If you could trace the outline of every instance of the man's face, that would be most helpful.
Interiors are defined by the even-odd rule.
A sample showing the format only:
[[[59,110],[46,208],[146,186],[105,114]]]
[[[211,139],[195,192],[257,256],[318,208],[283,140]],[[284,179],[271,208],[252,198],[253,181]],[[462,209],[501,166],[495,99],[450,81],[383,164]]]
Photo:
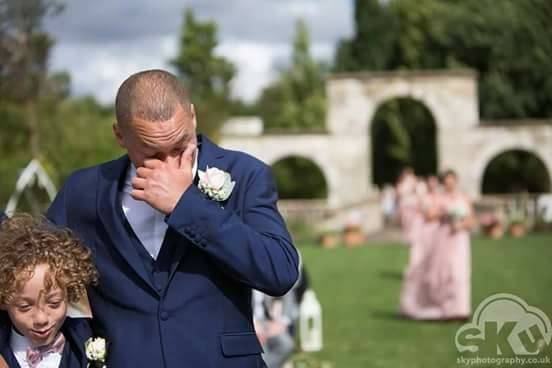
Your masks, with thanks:
[[[8,305],[4,306],[8,313],[13,324],[17,331],[29,339],[33,346],[40,346],[52,343],[65,320],[67,310],[66,293],[58,287],[53,287],[48,291],[45,286],[45,280],[49,270],[49,266],[45,264],[40,264],[35,267],[32,277],[22,285],[17,291],[13,302]]]
[[[114,125],[114,133],[120,145],[126,149],[131,160],[137,168],[143,166],[146,159],[156,159],[164,161],[170,156],[178,159],[190,144],[197,144],[195,114],[192,106],[190,113],[179,106],[174,115],[168,120],[161,122],[152,122],[136,118],[127,126],[123,127],[117,124]]]

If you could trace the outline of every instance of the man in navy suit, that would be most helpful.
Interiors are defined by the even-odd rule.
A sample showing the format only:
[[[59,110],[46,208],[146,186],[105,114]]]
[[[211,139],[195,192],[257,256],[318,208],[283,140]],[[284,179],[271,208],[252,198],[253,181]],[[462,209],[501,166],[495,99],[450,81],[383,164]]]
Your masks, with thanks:
[[[256,368],[265,366],[261,356],[262,349],[256,337],[252,321],[251,290],[256,289],[270,295],[284,295],[294,284],[298,276],[299,257],[283,220],[276,208],[277,194],[270,168],[258,160],[243,153],[222,149],[203,136],[196,135],[196,114],[186,92],[176,77],[162,70],[149,70],[132,75],[120,86],[116,100],[117,121],[113,128],[118,141],[128,154],[116,160],[75,172],[67,180],[48,212],[48,216],[54,223],[73,229],[91,249],[100,275],[99,285],[88,291],[95,322],[109,340],[108,367],[131,367]]]

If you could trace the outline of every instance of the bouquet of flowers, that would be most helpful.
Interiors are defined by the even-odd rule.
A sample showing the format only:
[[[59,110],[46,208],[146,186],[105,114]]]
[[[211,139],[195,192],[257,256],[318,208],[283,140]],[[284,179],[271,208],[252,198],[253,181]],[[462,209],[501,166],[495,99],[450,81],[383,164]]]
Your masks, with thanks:
[[[449,220],[454,223],[464,220],[468,215],[469,214],[469,210],[465,203],[462,201],[457,201],[447,208],[447,212],[446,215]]]

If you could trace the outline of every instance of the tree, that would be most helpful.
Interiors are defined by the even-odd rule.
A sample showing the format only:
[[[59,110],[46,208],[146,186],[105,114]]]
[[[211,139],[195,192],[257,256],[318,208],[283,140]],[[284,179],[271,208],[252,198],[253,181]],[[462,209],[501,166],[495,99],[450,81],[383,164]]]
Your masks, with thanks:
[[[4,202],[13,190],[16,179],[21,169],[27,165],[31,158],[38,158],[47,165],[47,159],[44,153],[47,142],[43,141],[43,132],[53,131],[52,126],[48,126],[47,115],[54,110],[57,103],[69,94],[69,76],[63,73],[50,74],[48,68],[49,54],[54,41],[43,29],[44,18],[57,15],[63,8],[62,4],[54,0],[4,0],[0,5],[0,94],[2,98],[0,102],[0,130],[0,152],[6,159],[0,161],[0,197]],[[36,193],[32,188],[27,194],[32,198],[41,198],[45,193]],[[29,203],[31,209],[35,209],[34,203]],[[49,144],[59,144],[57,139]]]
[[[325,127],[325,83],[323,67],[313,59],[310,53],[310,38],[306,24],[301,20],[297,20],[296,33],[293,43],[293,48],[291,64],[289,68],[282,71],[276,82],[266,88],[262,93],[258,103],[258,109],[268,131],[322,131]]]
[[[356,0],[355,5],[355,35],[349,40],[342,40],[336,54],[335,71],[424,69],[471,68],[478,72],[479,81],[480,113],[484,120],[505,119],[544,118],[552,117],[552,30],[549,23],[552,18],[552,2],[547,0],[465,0],[461,1],[451,0]],[[399,117],[398,111],[386,111],[387,122],[395,129],[395,136],[405,136],[393,122],[408,117],[410,124],[421,125],[411,113]],[[434,158],[429,154],[423,167],[431,167]],[[396,145],[397,139],[381,143],[382,147]],[[384,177],[394,177],[391,165]],[[505,161],[520,162],[516,157],[512,156]],[[418,147],[412,150],[412,154],[425,151]],[[418,158],[410,157],[407,161],[415,162]],[[507,166],[497,165],[501,169]]]
[[[3,97],[3,106],[9,103],[21,106],[24,110],[24,121],[28,128],[30,150],[33,157],[40,157],[39,120],[37,113],[37,105],[40,99],[51,90],[55,88],[56,78],[50,79],[48,73],[48,62],[50,50],[53,45],[53,39],[41,28],[44,18],[58,14],[63,8],[59,2],[54,0],[30,0],[26,1],[10,0],[5,0],[0,8],[0,93]]]
[[[230,83],[236,72],[234,65],[224,58],[215,55],[215,49],[218,43],[217,36],[217,26],[213,21],[201,22],[196,19],[191,9],[186,9],[184,15],[184,21],[181,32],[180,41],[180,49],[177,56],[170,62],[176,69],[177,73],[189,91],[197,113],[199,122],[198,129],[203,132],[213,135],[224,121],[228,115],[231,106]]]
[[[355,4],[356,33],[351,40],[343,40],[336,55],[335,67],[337,71],[417,69],[435,69],[464,67],[476,69],[479,74],[479,88],[481,115],[485,119],[524,118],[544,118],[552,116],[552,30],[549,23],[552,18],[552,2],[545,0],[497,0],[392,0],[385,2],[374,0],[357,0]]]
[[[379,0],[356,0],[355,4],[354,15],[356,29],[355,36],[350,40],[340,40],[336,53],[335,70],[340,71],[379,70],[383,70],[388,68],[389,63],[393,58],[397,40],[399,33],[397,18],[392,14],[388,6],[383,6]]]
[[[375,185],[382,186],[387,183],[394,183],[404,167],[411,166],[418,175],[425,176],[436,174],[437,167],[436,127],[432,115],[424,105],[415,100],[408,98],[398,98],[385,103],[378,108],[371,126],[372,148],[372,177]]]

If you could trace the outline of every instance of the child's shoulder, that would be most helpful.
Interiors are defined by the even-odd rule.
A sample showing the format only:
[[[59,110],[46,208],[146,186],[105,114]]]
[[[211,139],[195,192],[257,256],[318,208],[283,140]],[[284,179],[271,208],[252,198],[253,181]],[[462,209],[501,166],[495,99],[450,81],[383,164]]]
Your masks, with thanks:
[[[0,354],[0,368],[9,368],[9,367],[1,353]]]

